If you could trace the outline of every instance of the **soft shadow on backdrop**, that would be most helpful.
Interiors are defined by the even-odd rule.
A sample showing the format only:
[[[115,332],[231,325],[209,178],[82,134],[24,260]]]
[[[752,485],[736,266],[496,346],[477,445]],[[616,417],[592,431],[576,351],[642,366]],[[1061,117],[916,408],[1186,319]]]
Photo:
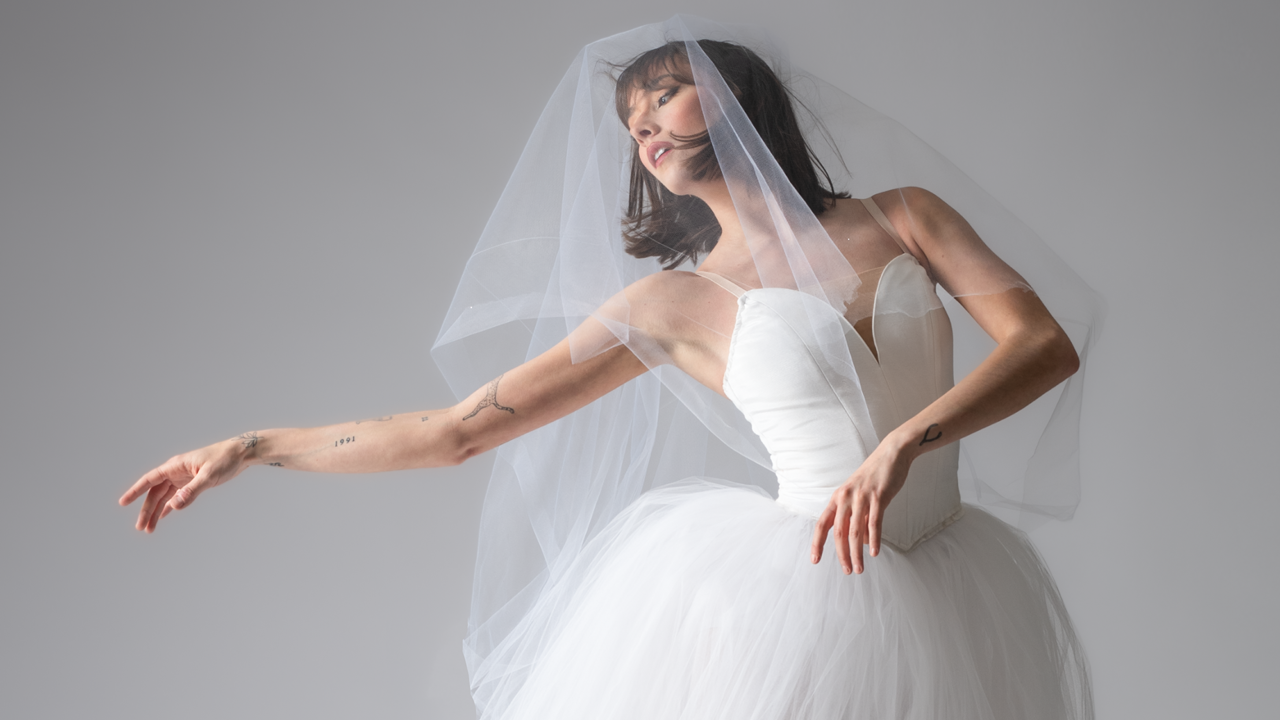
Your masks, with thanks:
[[[0,494],[0,715],[10,717],[472,718],[462,655],[476,525],[490,458],[457,468],[369,477],[318,476],[256,468],[142,537],[114,500],[138,475],[172,454],[255,428],[321,424],[452,403],[428,352],[462,267],[546,99],[583,43],[681,12],[769,27],[795,61],[914,129],[1018,214],[1109,300],[1110,316],[1091,368],[1083,444],[1083,501],[1075,521],[1036,532],[1092,657],[1100,718],[1264,717],[1278,629],[1272,510],[1280,500],[1267,418],[1277,399],[1275,196],[1279,196],[1280,6],[1270,2],[1189,3],[855,2],[516,3],[298,2],[6,2],[0,9]]]

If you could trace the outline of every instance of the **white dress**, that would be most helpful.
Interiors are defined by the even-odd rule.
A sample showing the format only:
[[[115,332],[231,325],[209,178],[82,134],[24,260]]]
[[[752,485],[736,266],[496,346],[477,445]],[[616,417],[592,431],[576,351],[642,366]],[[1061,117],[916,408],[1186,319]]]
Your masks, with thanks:
[[[551,587],[473,679],[493,688],[483,717],[506,720],[832,720],[847,718],[1045,719],[1092,717],[1087,670],[1066,610],[1040,557],[1023,533],[959,499],[955,442],[917,458],[905,485],[886,510],[883,551],[858,575],[844,575],[830,544],[816,567],[808,560],[815,517],[865,455],[855,422],[870,417],[879,438],[952,387],[951,327],[926,274],[914,258],[904,253],[887,265],[876,289],[877,306],[887,299],[924,308],[923,313],[876,314],[873,330],[879,360],[841,317],[860,383],[851,384],[828,370],[805,313],[836,311],[797,291],[778,289],[739,290],[720,278],[708,276],[740,297],[723,387],[769,450],[780,488],[776,500],[754,487],[698,477],[647,491],[594,538],[569,572]]]

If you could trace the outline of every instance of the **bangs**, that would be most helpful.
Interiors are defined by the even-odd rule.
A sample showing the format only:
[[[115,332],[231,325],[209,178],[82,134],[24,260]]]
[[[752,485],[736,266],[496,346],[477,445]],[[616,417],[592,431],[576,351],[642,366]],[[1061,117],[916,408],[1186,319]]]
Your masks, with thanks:
[[[616,78],[615,94],[616,112],[625,127],[630,116],[632,96],[636,90],[648,92],[658,88],[664,80],[671,79],[681,84],[694,85],[684,43],[680,41],[674,41],[643,53],[630,61]]]

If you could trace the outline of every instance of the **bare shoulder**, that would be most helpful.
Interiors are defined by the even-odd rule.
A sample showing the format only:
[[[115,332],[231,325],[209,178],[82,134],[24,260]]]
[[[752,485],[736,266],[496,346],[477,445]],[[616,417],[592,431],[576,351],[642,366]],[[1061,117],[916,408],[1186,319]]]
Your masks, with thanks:
[[[699,285],[706,282],[693,272],[678,270],[666,270],[650,274],[637,280],[626,288],[625,292],[628,298],[634,300],[648,300],[659,301],[672,299],[696,291]]]
[[[630,324],[646,332],[676,357],[692,348],[706,348],[715,343],[715,338],[731,332],[737,309],[737,299],[714,283],[692,272],[676,270],[668,270],[649,275],[633,283],[625,292],[630,312]]]
[[[833,205],[817,218],[837,247],[841,249],[851,264],[861,272],[883,267],[902,251],[900,245],[885,232],[879,221],[868,212],[861,199],[843,198],[835,200]]]
[[[909,246],[917,247],[927,252],[929,243],[947,235],[949,230],[970,230],[968,224],[960,214],[936,194],[924,188],[913,186],[905,186],[875,194],[871,198],[880,208]]]
[[[707,279],[685,270],[662,270],[662,272],[650,274],[627,286],[625,293],[628,304],[646,314],[663,315],[674,309],[688,307],[704,300],[715,287]]]

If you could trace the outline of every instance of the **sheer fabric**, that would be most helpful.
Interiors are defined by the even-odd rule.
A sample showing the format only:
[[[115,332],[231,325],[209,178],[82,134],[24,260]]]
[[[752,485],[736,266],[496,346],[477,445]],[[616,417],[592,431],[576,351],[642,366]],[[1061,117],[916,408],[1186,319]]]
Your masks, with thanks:
[[[1081,357],[1082,371],[1023,411],[960,442],[960,472],[963,497],[1026,529],[1048,519],[1069,520],[1079,500],[1078,427],[1087,352],[1100,327],[1100,300],[1041,240],[948,161],[901,126],[834,87],[785,63],[775,49],[744,31],[682,16],[591,43],[580,52],[546,106],[466,269],[432,352],[458,397],[570,336],[575,363],[622,342],[651,370],[580,411],[500,447],[483,509],[471,618],[465,648],[477,704],[482,711],[505,687],[487,680],[528,672],[529,657],[500,650],[520,624],[551,602],[572,602],[555,594],[568,575],[580,572],[597,536],[647,491],[694,477],[719,477],[774,492],[770,455],[734,404],[674,368],[664,349],[633,324],[625,288],[662,268],[658,261],[626,255],[622,236],[634,142],[614,111],[615,76],[633,57],[671,41],[683,44],[715,155],[751,247],[755,287],[788,289],[810,296],[803,319],[826,368],[856,388],[860,381],[840,319],[918,317],[934,308],[922,302],[870,302],[881,265],[858,244],[830,237],[788,180],[698,40],[725,40],[745,45],[770,58],[798,101],[802,127],[836,188],[859,198],[910,185],[929,189],[961,213],[985,242],[953,247],[954,259],[942,268],[929,267],[919,248],[904,247],[923,261],[954,324],[956,377],[962,377],[985,357],[994,344],[952,299],[1014,290],[1036,292],[1070,336]],[[869,416],[855,423],[867,452],[880,441]],[[591,316],[607,333],[573,332]]]

